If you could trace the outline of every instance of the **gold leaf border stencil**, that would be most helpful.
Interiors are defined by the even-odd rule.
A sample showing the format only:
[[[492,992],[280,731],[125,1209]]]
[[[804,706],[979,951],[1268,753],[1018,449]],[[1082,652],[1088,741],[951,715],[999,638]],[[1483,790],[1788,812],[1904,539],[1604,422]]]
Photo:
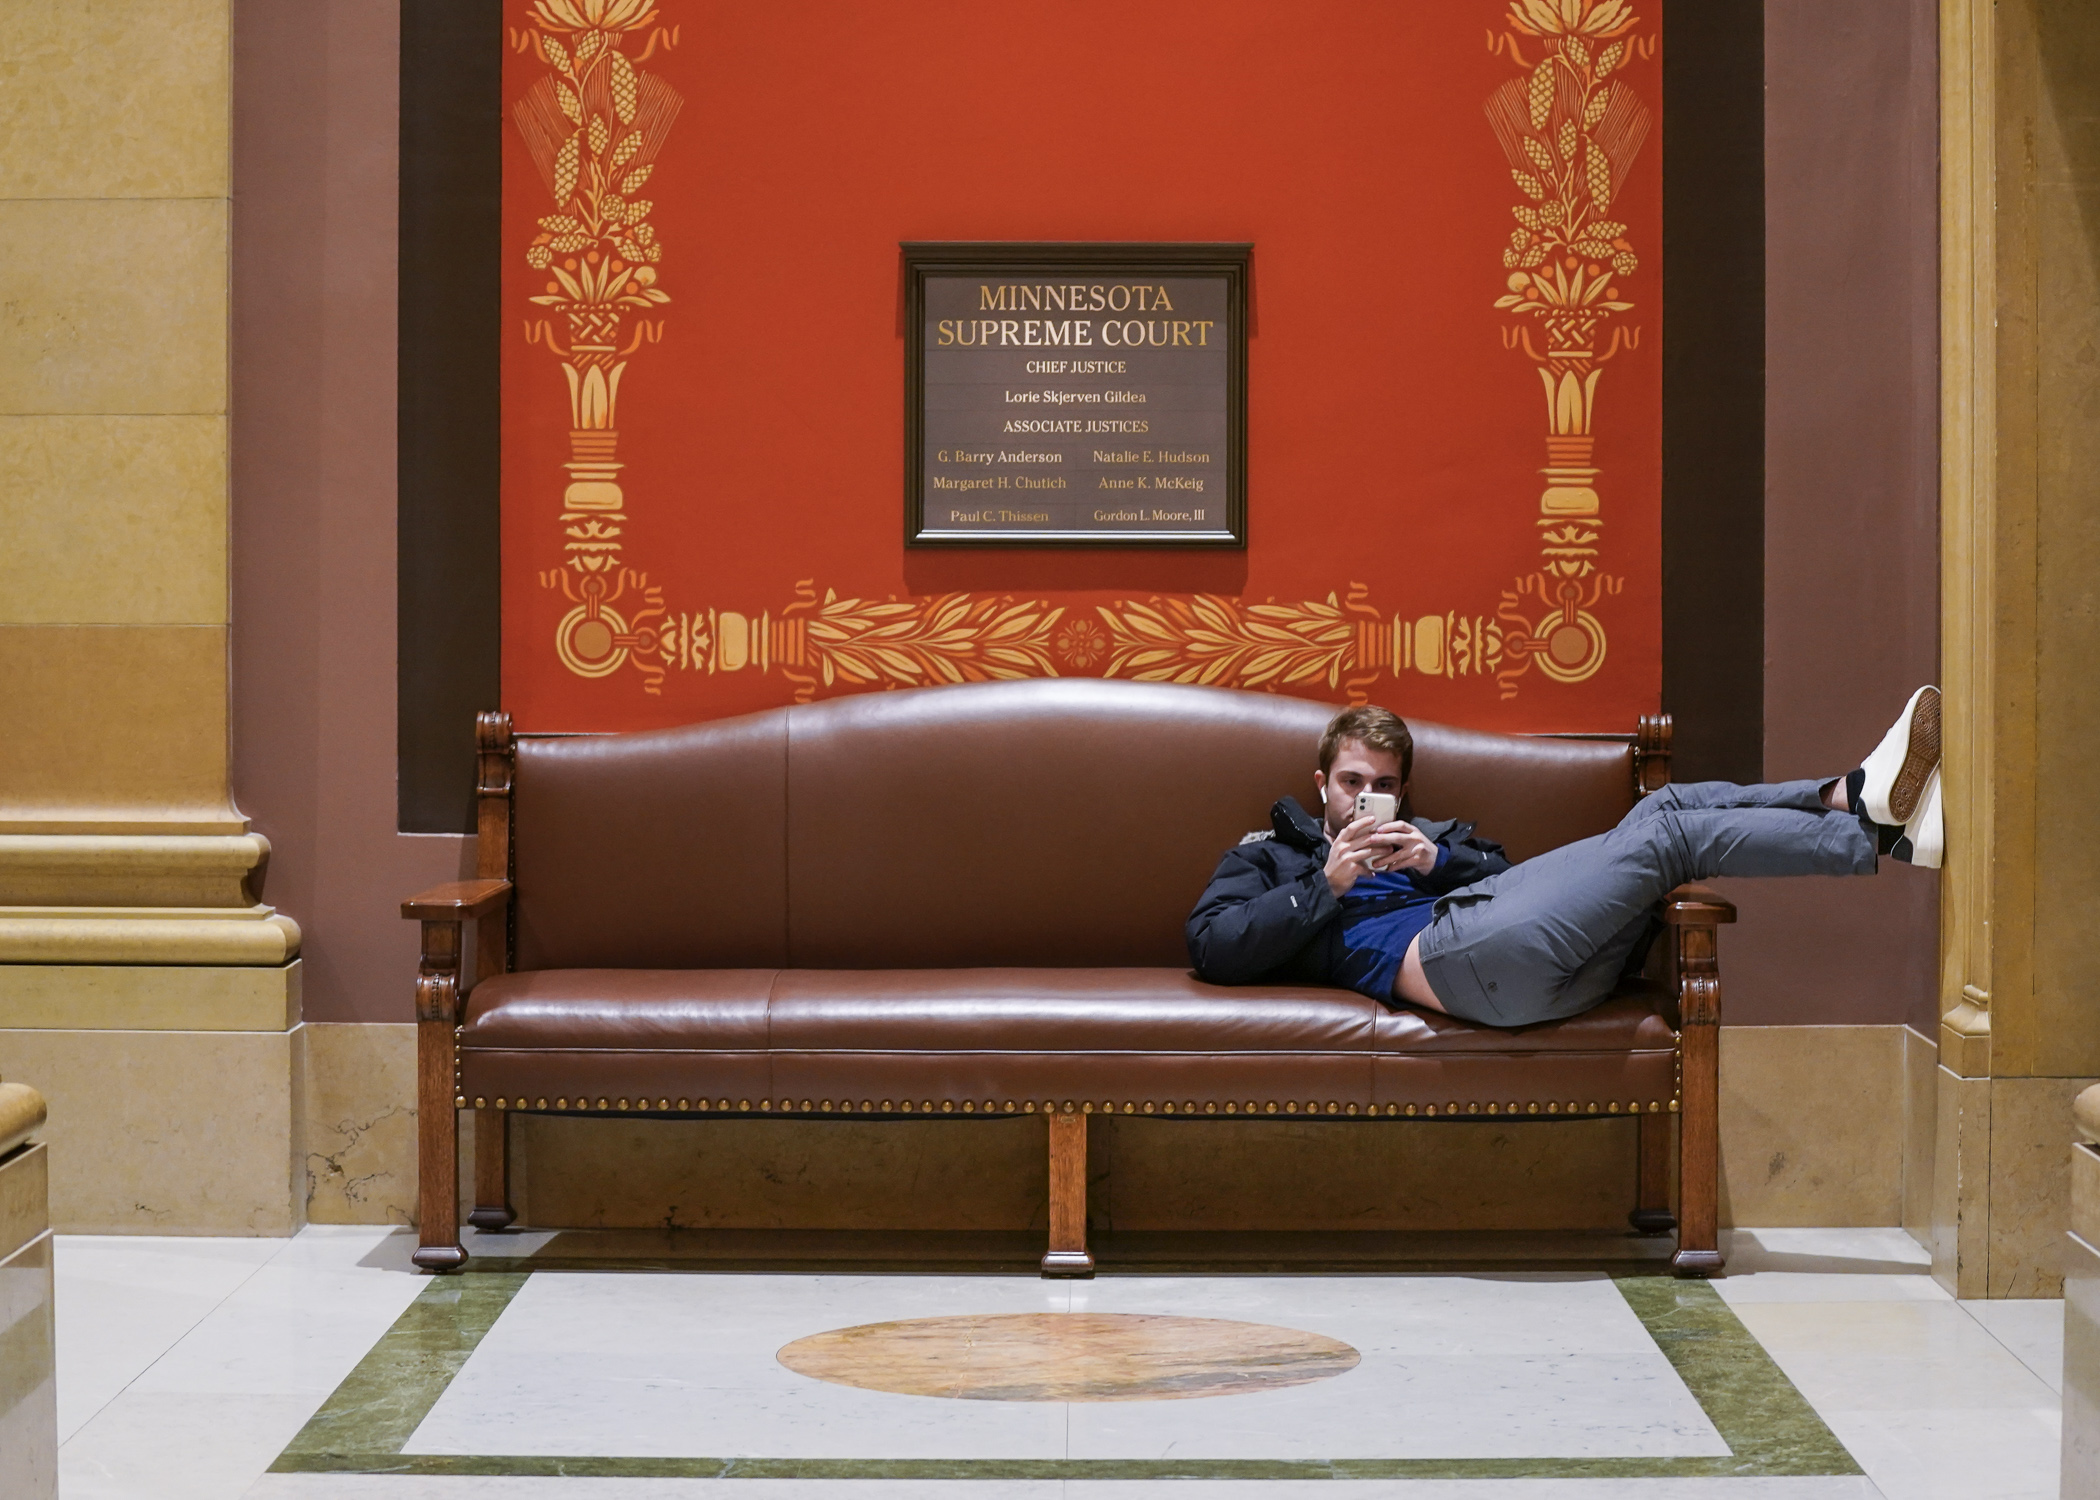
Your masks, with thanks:
[[[1544,397],[1547,459],[1536,525],[1539,537],[1539,566],[1502,592],[1497,612],[1505,656],[1495,675],[1506,699],[1533,665],[1552,682],[1578,683],[1594,675],[1605,661],[1608,637],[1597,606],[1622,590],[1624,579],[1599,571],[1605,525],[1593,459],[1600,381],[1608,361],[1639,344],[1639,329],[1622,318],[1635,307],[1624,287],[1640,266],[1637,251],[1613,208],[1651,125],[1649,110],[1620,73],[1630,59],[1652,57],[1654,40],[1634,35],[1639,21],[1627,0],[1511,0],[1503,31],[1489,33],[1488,49],[1517,69],[1486,101],[1488,121],[1508,161],[1516,195],[1509,245],[1502,252],[1506,291],[1493,305],[1512,319],[1502,329],[1503,344],[1535,365]]]
[[[1127,598],[1088,608],[1010,595],[953,594],[913,599],[844,597],[805,579],[778,609],[679,608],[624,556],[629,504],[618,475],[618,396],[632,361],[664,338],[671,296],[659,269],[667,249],[651,220],[657,162],[684,100],[648,63],[680,40],[654,0],[531,0],[510,44],[547,67],[512,107],[512,118],[550,199],[522,256],[545,279],[524,336],[558,360],[570,404],[569,458],[560,519],[565,559],[537,577],[570,606],[555,625],[553,649],[564,669],[586,679],[628,674],[650,696],[681,674],[779,673],[799,702],[832,692],[1072,674],[1261,689],[1323,688],[1359,703],[1378,679],[1408,672],[1494,682],[1499,699],[1512,699],[1534,666],[1547,681],[1570,685],[1593,677],[1607,658],[1606,604],[1625,582],[1601,570],[1605,523],[1593,453],[1603,367],[1641,342],[1627,286],[1641,262],[1615,205],[1650,127],[1650,114],[1621,71],[1654,53],[1628,0],[1513,0],[1487,46],[1516,70],[1485,102],[1488,123],[1509,161],[1515,226],[1502,253],[1501,343],[1535,366],[1544,400],[1546,463],[1537,516],[1538,564],[1501,591],[1492,610],[1403,616],[1374,609],[1361,582],[1322,600],[1253,602],[1211,594]]]

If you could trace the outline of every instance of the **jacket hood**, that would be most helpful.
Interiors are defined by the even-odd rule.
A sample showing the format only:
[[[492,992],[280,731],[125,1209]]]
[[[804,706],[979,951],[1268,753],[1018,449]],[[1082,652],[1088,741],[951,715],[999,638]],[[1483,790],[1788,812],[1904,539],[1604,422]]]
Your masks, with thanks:
[[[1278,800],[1271,809],[1271,825],[1278,839],[1311,854],[1323,854],[1328,842],[1323,823],[1307,812],[1295,798],[1287,796]]]

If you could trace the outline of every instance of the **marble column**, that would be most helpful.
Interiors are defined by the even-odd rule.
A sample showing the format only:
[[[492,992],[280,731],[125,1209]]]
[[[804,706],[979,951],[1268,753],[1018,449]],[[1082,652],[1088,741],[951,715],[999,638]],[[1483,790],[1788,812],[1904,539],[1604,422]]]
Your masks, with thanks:
[[[2085,929],[2100,892],[2100,791],[2087,776],[2100,710],[2089,685],[2100,666],[2100,625],[2086,601],[2100,560],[2100,515],[2090,501],[2100,462],[2100,433],[2089,414],[2100,401],[2100,146],[2100,13],[2086,0],[1945,0],[1942,6],[1942,637],[1948,861],[1943,872],[1939,1121],[1931,1234],[1935,1275],[1961,1296],[2056,1296],[2071,1187],[2059,1133],[2069,1099],[2100,1073],[2100,1011]]]
[[[0,90],[0,298],[10,322],[0,355],[0,683],[8,730],[0,739],[0,1069],[37,1075],[50,1101],[54,1213],[64,1229],[281,1234],[297,1223],[292,1132],[299,1027],[298,927],[261,900],[269,850],[231,801],[228,783],[228,329],[232,0],[114,0],[99,6],[9,7],[6,87]]]

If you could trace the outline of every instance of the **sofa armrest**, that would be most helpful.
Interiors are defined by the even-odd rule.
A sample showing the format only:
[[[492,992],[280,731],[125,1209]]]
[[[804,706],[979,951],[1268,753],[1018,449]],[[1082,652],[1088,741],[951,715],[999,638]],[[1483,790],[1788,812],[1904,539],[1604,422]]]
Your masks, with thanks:
[[[419,1021],[441,1022],[448,1027],[456,1024],[464,990],[459,980],[463,922],[502,911],[511,899],[512,885],[508,880],[474,880],[438,885],[402,902],[402,915],[422,923],[422,957],[416,985],[416,1014]]]
[[[1719,1025],[1720,988],[1719,984],[1717,926],[1737,921],[1736,907],[1729,900],[1706,888],[1686,884],[1664,897],[1662,915],[1668,930],[1666,953],[1666,981],[1676,1025]]]
[[[1734,923],[1737,919],[1737,910],[1733,903],[1707,888],[1687,884],[1674,890],[1664,900],[1664,920],[1672,926],[1712,926],[1719,923]]]
[[[426,921],[462,920],[483,917],[507,905],[512,895],[512,883],[507,880],[496,879],[452,882],[433,887],[404,901],[400,910],[404,918]]]

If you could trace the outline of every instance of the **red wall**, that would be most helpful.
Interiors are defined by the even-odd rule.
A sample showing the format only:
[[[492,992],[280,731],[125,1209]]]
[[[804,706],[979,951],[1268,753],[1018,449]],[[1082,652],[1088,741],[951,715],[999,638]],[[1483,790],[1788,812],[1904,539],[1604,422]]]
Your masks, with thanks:
[[[1496,310],[1519,191],[1482,108],[1492,91],[1543,57],[1543,41],[1510,29],[1504,0],[1425,5],[1156,0],[1009,7],[939,0],[881,7],[669,0],[622,44],[685,99],[643,195],[655,204],[662,339],[630,356],[618,396],[622,565],[638,572],[615,603],[629,648],[621,668],[593,679],[563,667],[553,641],[573,603],[560,590],[570,415],[560,358],[526,338],[548,279],[524,258],[553,202],[515,127],[505,128],[504,702],[527,728],[622,728],[714,717],[855,686],[755,660],[735,671],[696,666],[691,637],[662,671],[654,625],[725,611],[778,620],[804,580],[847,599],[1011,598],[1069,626],[1105,604],[1213,594],[1242,629],[1248,604],[1358,599],[1341,645],[1288,690],[1334,700],[1352,690],[1433,719],[1510,728],[1625,730],[1659,698],[1660,132],[1653,127],[1613,207],[1641,261],[1618,285],[1642,342],[1604,366],[1596,424],[1602,573],[1624,582],[1588,608],[1609,634],[1603,666],[1583,682],[1392,668],[1392,622],[1444,615],[1511,630],[1501,593],[1538,567],[1546,410],[1536,365],[1503,334],[1529,321]],[[970,550],[908,553],[902,544],[902,342],[898,241],[946,239],[1250,240],[1255,246],[1249,388],[1249,548],[1243,553]],[[508,100],[548,73],[521,2],[509,8]],[[1052,671],[1102,671],[1068,627],[1042,636]],[[1660,54],[1634,51],[1618,77],[1658,112]],[[1646,0],[1631,38],[1654,42],[1657,6]],[[1517,611],[1535,622],[1548,607],[1528,597]]]

